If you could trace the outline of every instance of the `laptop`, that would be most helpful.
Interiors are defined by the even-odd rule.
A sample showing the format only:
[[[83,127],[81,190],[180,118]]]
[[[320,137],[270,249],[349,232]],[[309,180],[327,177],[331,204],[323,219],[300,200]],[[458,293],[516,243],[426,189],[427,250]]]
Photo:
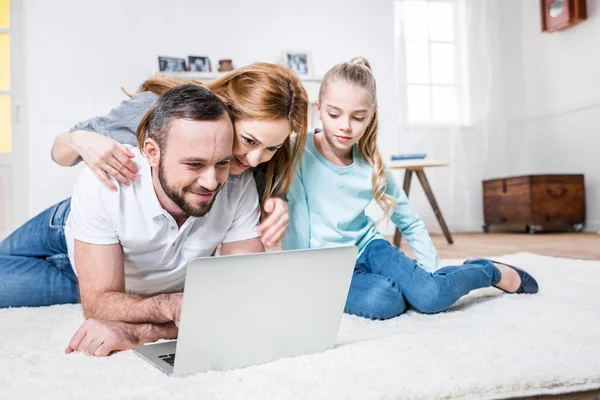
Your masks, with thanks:
[[[351,281],[357,254],[356,246],[200,258],[190,261],[187,268],[178,339],[136,347],[133,351],[169,375],[182,376],[212,370],[230,370],[267,362],[281,358],[321,352],[334,347]]]

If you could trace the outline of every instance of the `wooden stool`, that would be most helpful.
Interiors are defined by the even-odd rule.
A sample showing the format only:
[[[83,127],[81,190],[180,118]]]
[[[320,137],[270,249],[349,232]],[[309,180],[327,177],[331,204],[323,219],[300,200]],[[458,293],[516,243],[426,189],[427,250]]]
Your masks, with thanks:
[[[453,240],[450,232],[446,224],[425,174],[424,168],[431,167],[440,167],[450,165],[447,162],[421,159],[409,160],[394,161],[389,164],[389,169],[405,169],[403,189],[407,197],[409,196],[411,181],[413,172],[416,174],[432,207],[446,239],[449,244],[453,244]],[[402,235],[398,228],[396,227],[393,241],[396,246],[400,247]]]

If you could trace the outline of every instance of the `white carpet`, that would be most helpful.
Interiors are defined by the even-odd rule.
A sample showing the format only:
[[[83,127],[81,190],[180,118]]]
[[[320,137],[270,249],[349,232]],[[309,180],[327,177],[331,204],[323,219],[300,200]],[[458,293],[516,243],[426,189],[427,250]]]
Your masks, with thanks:
[[[2,332],[0,346],[0,398],[122,398],[291,399],[324,399],[493,398],[560,393],[600,388],[600,261],[571,260],[522,253],[501,258],[527,269],[536,277],[541,287],[537,295],[503,295],[495,288],[479,290],[464,298],[448,312],[435,315],[423,315],[411,312],[390,321],[373,321],[344,315],[337,347],[325,353],[281,360],[236,371],[204,373],[184,378],[170,378],[129,351],[101,359],[80,355],[64,355],[63,351],[72,335],[83,320],[80,307],[74,305],[32,309],[0,310]]]

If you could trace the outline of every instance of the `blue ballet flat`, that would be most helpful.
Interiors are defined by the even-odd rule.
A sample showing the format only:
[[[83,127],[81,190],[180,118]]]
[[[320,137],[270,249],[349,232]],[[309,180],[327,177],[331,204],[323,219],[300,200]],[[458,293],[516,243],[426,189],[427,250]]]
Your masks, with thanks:
[[[503,265],[513,269],[518,273],[521,279],[521,283],[518,289],[514,292],[510,292],[498,287],[494,284],[493,286],[507,293],[524,294],[533,294],[537,293],[539,288],[536,280],[531,275],[524,271],[514,266],[501,262],[493,260],[480,258],[472,258],[465,260],[464,264],[470,263],[474,262],[478,260],[484,260]]]

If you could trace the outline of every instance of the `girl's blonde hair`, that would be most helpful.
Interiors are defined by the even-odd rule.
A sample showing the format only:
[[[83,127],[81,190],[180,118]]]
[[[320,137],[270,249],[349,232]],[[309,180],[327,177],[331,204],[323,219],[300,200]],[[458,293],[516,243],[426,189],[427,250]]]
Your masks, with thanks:
[[[228,107],[234,120],[243,119],[271,120],[284,119],[290,123],[292,131],[296,134],[293,147],[289,135],[283,145],[267,163],[265,168],[266,184],[261,206],[264,212],[264,201],[270,197],[285,197],[302,159],[308,130],[308,96],[298,76],[288,67],[265,63],[256,63],[245,67],[238,68],[223,76],[204,84],[198,81],[171,77],[153,77],[143,82],[138,89],[137,93],[149,91],[159,95],[176,86],[184,84],[192,84],[206,87],[218,96]],[[136,134],[138,144],[141,149],[146,137],[148,112],[142,119]]]
[[[396,202],[393,197],[385,193],[387,184],[387,180],[381,155],[377,147],[378,120],[377,103],[376,82],[371,70],[369,62],[363,57],[356,57],[349,61],[335,66],[326,73],[323,79],[319,94],[320,102],[323,97],[327,89],[328,84],[332,81],[341,80],[358,87],[366,89],[371,94],[371,105],[373,109],[373,116],[364,134],[358,142],[358,148],[361,156],[373,169],[371,180],[373,188],[373,194],[376,201],[382,208],[387,216],[391,215],[396,206]]]

